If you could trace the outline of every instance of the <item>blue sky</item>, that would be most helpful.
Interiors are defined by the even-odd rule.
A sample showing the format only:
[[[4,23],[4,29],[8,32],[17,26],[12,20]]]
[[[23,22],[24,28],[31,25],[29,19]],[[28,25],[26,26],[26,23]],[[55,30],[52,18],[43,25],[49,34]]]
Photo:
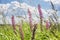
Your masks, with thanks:
[[[50,2],[47,2],[43,0],[0,0],[0,4],[5,4],[13,2],[13,1],[17,1],[21,3],[21,4],[24,3],[25,3],[30,6],[35,7],[37,8],[38,4],[40,4],[42,9],[47,10],[51,9],[51,5]],[[58,4],[54,4],[56,9],[59,11],[58,14],[59,17],[60,15],[60,5]],[[16,15],[21,15],[23,14],[19,14],[20,9],[16,8],[18,9],[17,13],[18,11],[18,14],[13,14]],[[10,13],[8,14],[6,15],[8,15],[12,14]],[[47,17],[47,15],[45,15],[43,16]],[[10,8],[13,6],[14,6],[13,4]],[[23,12],[21,13],[26,13],[24,12]],[[52,0],[52,1],[53,1],[54,0]],[[22,8],[22,10],[23,10],[23,9]]]
[[[37,7],[38,4],[40,4],[43,9],[50,9],[51,8],[51,4],[48,2],[43,1],[45,0],[0,0],[0,4],[4,4],[9,3],[13,1],[19,1],[21,3],[25,2],[26,3],[29,5]],[[59,7],[56,8],[58,9],[56,10],[60,10],[60,5],[54,5]]]
[[[32,6],[38,7],[36,6],[39,4],[40,4],[42,8],[46,9],[51,8],[50,5],[51,7],[50,3],[46,2],[42,0],[0,0],[0,3],[3,4],[10,3],[12,1],[19,1],[21,3],[25,2],[26,3]]]
[[[51,9],[51,5],[50,2],[46,2],[43,0],[0,0],[0,4],[4,4],[11,3],[13,1],[17,1],[21,3],[25,3],[33,7],[37,7],[38,3],[39,4],[42,6],[40,7],[46,10]],[[55,8],[60,11],[60,5],[58,3],[56,6],[55,4]],[[52,1],[53,1],[54,0],[52,0]]]
[[[0,0],[1,5],[2,4],[6,3],[4,4],[11,2],[12,1],[16,1],[14,0]]]

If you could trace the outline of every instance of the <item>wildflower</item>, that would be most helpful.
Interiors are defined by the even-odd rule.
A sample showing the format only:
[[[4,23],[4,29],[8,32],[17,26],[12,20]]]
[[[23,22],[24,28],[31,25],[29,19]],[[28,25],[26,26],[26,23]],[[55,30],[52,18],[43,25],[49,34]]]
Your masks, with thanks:
[[[28,8],[29,19],[29,21],[31,32],[33,28],[32,23],[32,16],[30,10]]]
[[[44,18],[43,17],[43,16],[40,5],[38,3],[38,8],[40,19]]]
[[[38,8],[40,19],[40,21],[41,31],[43,30],[42,27],[42,23],[43,19],[42,21],[43,16],[40,5],[38,3]]]
[[[16,33],[16,29],[14,17],[12,14],[12,24],[15,35]]]
[[[47,19],[46,24],[46,28],[47,30],[50,26],[50,23]]]

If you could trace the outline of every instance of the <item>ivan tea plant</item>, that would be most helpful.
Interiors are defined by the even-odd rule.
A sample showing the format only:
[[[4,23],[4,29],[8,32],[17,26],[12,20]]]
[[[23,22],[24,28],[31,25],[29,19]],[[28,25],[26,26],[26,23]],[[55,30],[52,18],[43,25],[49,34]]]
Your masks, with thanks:
[[[46,29],[49,29],[50,27],[50,23],[47,19],[46,21]]]
[[[40,18],[40,21],[41,31],[43,31],[42,27],[44,26],[42,26],[43,16],[42,11],[40,5],[38,3],[38,10]]]
[[[29,21],[31,32],[33,29],[32,19],[32,15],[29,9],[28,10]]]
[[[13,14],[11,20],[12,18],[12,25],[14,33],[17,34],[16,31],[16,27],[15,22]]]

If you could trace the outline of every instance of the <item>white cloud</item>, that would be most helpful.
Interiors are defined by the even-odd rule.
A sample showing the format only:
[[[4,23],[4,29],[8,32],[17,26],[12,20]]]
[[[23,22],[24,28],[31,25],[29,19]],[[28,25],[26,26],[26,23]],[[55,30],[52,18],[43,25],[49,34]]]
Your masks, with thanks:
[[[15,7],[20,7],[21,4],[19,2],[15,1],[13,2],[11,2],[11,4],[17,6]]]
[[[2,9],[0,11],[2,10],[2,11],[5,10],[6,11],[6,10],[9,10],[12,11],[12,9],[15,9],[17,11],[18,9],[17,8],[22,8],[22,9],[27,11],[29,7],[29,9],[32,13],[35,13],[36,10],[36,13],[38,13],[38,9],[36,7],[31,6],[25,3],[20,3],[16,1],[14,1],[10,3],[7,3],[7,4],[0,4],[0,9]],[[46,13],[44,9],[42,9],[43,13]],[[10,9],[7,9],[10,8]],[[1,7],[3,7],[1,8]],[[12,7],[12,8],[11,8]],[[11,10],[10,9],[11,9]]]
[[[36,7],[31,6],[25,3],[20,3],[16,1],[14,1],[10,3],[7,3],[7,4],[0,4],[0,13],[2,11],[3,12],[3,11],[7,11],[7,9],[9,14],[13,14],[13,13],[15,14],[16,13],[17,14],[19,12],[19,13],[23,13],[24,12],[24,13],[27,13],[28,7],[32,14],[33,16],[34,21],[37,21],[38,19],[35,17],[35,13],[38,15],[39,15],[38,9]],[[42,10],[43,15],[46,17],[45,15],[47,15],[48,17],[47,12],[45,10],[41,8]],[[21,20],[18,18],[15,17],[15,20],[17,24]],[[7,17],[6,20],[8,20],[11,25],[11,17]],[[28,21],[28,14],[26,15],[27,17],[25,20],[27,20]],[[13,9],[15,9],[15,12],[12,11]],[[49,1],[49,0],[45,0],[45,1]],[[51,1],[54,2],[54,0]],[[21,10],[21,11],[18,11],[18,10]],[[48,11],[51,11],[51,10],[48,10]],[[2,23],[1,21],[0,23]],[[3,7],[1,8],[1,7]],[[20,8],[22,8],[20,9]],[[22,11],[24,11],[22,12]],[[22,10],[21,9],[22,9]],[[7,22],[7,21],[6,21]]]
[[[55,4],[60,4],[60,0],[43,0],[47,2],[51,1]]]
[[[38,9],[36,7],[31,6],[25,3],[20,3],[16,1],[14,1],[10,3],[7,3],[7,4],[0,4],[0,12],[2,10],[2,11],[7,11],[7,9],[9,14],[13,14],[14,13],[15,14],[16,13],[17,14],[19,12],[20,13],[20,11],[18,11],[19,9],[21,10],[21,9],[23,9],[23,11],[24,13],[27,13],[27,10],[29,8],[32,14],[34,19],[36,22],[37,19],[34,18],[36,16],[34,16],[36,12],[36,14],[39,15]],[[43,14],[46,14],[45,10],[41,8],[42,9]],[[11,18],[10,19],[6,19],[9,20],[9,23],[11,23]],[[15,12],[12,11],[13,9],[15,9]],[[16,23],[17,23],[17,20],[16,20]],[[3,7],[1,8],[1,6]],[[27,16],[27,18],[29,17]],[[20,8],[22,8],[20,9]],[[19,9],[18,9],[19,8]],[[28,14],[27,14],[28,15]],[[28,19],[27,20],[28,20]]]
[[[9,8],[10,4],[0,4],[0,8],[1,10],[0,11],[3,10],[1,11],[6,10]]]

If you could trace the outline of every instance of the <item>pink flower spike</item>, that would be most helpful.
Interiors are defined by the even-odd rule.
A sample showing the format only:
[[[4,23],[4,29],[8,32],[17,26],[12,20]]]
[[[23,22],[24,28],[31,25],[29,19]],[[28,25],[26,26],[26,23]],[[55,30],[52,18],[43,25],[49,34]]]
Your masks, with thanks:
[[[38,3],[38,9],[40,18],[42,19],[43,18],[42,9],[41,11],[41,7]]]
[[[15,22],[13,14],[12,16],[12,26],[16,27],[15,26]]]
[[[38,3],[38,10],[40,18],[40,23],[41,31],[43,31],[43,27],[42,29],[43,26],[42,24],[43,18],[42,20],[43,16],[42,11],[40,5]]]
[[[47,30],[50,26],[50,23],[47,19],[46,24],[46,28]]]
[[[12,25],[14,33],[16,34],[16,29],[15,22],[13,14],[11,20],[12,18]]]
[[[32,16],[30,10],[28,9],[29,21],[31,32],[33,27],[32,22]]]

